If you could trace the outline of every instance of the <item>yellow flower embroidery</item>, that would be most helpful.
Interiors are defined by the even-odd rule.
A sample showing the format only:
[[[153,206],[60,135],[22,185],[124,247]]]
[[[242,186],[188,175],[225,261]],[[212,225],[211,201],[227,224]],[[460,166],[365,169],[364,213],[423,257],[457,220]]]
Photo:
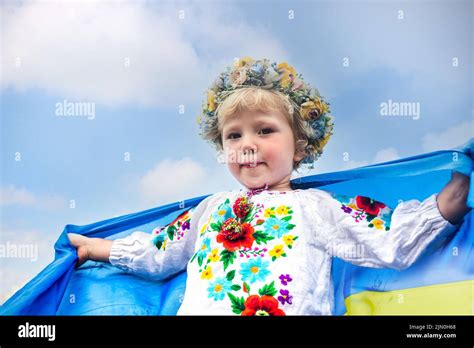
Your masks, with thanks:
[[[210,266],[207,266],[205,270],[202,272],[201,277],[203,279],[212,279],[213,275],[212,270]]]
[[[265,209],[264,213],[264,217],[266,218],[270,218],[274,213],[274,207],[269,208]]]
[[[284,254],[284,246],[282,245],[276,245],[269,253],[269,255],[273,257],[278,258]]]
[[[212,217],[209,217],[208,221],[203,225],[200,231],[200,235],[204,234],[204,233],[207,229],[211,221]]]
[[[276,214],[283,215],[287,215],[289,210],[288,211],[288,207],[284,206],[279,206],[281,207],[278,207],[276,211],[278,213]]]
[[[211,262],[215,262],[219,261],[219,253],[218,255],[219,250],[216,248],[214,249],[213,249],[210,256],[209,255],[209,260],[210,258]]]
[[[283,236],[283,238],[284,243],[288,246],[291,246],[293,243],[295,236],[291,235],[287,235]]]
[[[374,219],[371,223],[373,224],[376,229],[380,229],[383,230],[384,228],[384,222],[382,220],[378,219]]]

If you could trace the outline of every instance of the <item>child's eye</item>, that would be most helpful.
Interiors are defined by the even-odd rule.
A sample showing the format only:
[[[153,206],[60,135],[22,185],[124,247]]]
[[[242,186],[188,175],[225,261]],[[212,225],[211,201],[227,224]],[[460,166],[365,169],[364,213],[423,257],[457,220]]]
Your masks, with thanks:
[[[227,139],[235,139],[241,136],[237,133],[230,133],[227,137]]]
[[[260,132],[264,134],[269,134],[273,132],[273,129],[271,128],[263,128]]]

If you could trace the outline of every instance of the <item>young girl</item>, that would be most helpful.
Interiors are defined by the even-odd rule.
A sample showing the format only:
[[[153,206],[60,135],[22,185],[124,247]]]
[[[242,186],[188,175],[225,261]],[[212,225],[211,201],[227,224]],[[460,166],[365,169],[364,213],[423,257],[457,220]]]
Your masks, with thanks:
[[[333,310],[331,260],[334,255],[359,266],[402,269],[410,266],[430,243],[440,234],[453,232],[468,210],[466,203],[469,181],[467,176],[455,173],[441,193],[432,195],[424,201],[412,200],[400,204],[394,209],[370,198],[361,196],[352,197],[340,196],[318,189],[292,190],[289,177],[302,163],[313,163],[320,155],[332,132],[333,127],[329,113],[329,104],[286,63],[270,64],[268,60],[255,61],[244,57],[222,73],[209,91],[203,114],[199,120],[204,138],[211,142],[224,154],[230,172],[247,189],[213,194],[166,226],[156,228],[152,234],[136,232],[127,237],[113,241],[70,234],[69,238],[78,251],[79,265],[87,260],[104,261],[137,275],[159,280],[169,277],[187,268],[186,292],[178,315],[266,315],[331,314]]]

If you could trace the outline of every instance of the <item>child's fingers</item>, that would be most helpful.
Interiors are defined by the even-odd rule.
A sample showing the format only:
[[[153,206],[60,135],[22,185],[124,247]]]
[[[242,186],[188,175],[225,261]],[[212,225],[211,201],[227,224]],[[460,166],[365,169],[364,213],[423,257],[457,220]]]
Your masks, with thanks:
[[[87,238],[81,235],[73,233],[68,233],[67,235],[72,245],[76,247],[76,248],[79,247],[84,244]]]

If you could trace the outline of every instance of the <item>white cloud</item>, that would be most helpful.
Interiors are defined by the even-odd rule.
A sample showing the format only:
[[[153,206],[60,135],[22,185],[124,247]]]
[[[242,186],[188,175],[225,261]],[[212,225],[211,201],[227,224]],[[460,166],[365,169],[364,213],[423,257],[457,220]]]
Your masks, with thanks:
[[[37,229],[6,229],[2,226],[0,237],[0,243],[5,253],[1,259],[0,282],[0,303],[3,303],[48,265],[54,258],[54,243],[59,236],[49,234]],[[7,252],[7,246],[10,250],[21,247],[29,252],[19,257],[15,257],[16,255],[11,252]]]
[[[30,192],[24,188],[17,188],[13,185],[8,185],[10,186],[0,188],[0,205],[32,205],[38,202],[37,201],[36,197]]]
[[[242,186],[233,178],[224,165],[215,167],[211,170],[207,167],[189,158],[186,157],[179,160],[166,159],[158,163],[138,180],[138,188],[146,206],[140,205],[140,209],[144,209],[151,204],[156,205],[160,205],[187,199],[207,194],[212,194],[217,192],[238,189]],[[122,209],[116,214],[126,213],[126,210]]]
[[[0,187],[0,206],[6,206],[15,205],[28,206],[41,209],[48,210],[55,210],[60,209],[66,207],[65,199],[57,195],[52,194],[39,196],[31,192],[27,189],[23,187],[18,188],[13,185],[6,186]]]
[[[377,152],[373,160],[373,163],[381,163],[395,160],[400,158],[400,156],[395,148],[392,147],[390,148],[383,149]]]
[[[12,87],[22,90],[35,87],[67,98],[84,100],[112,105],[122,103],[138,103],[144,105],[172,106],[190,101],[201,100],[203,92],[217,74],[237,56],[250,55],[280,57],[285,55],[279,43],[264,31],[237,22],[238,14],[228,11],[231,5],[225,7],[227,13],[214,4],[203,3],[181,7],[174,4],[148,4],[143,2],[29,2],[22,4],[5,4],[1,7],[2,27],[3,88]],[[183,8],[185,12],[185,19],[179,19],[179,12]]]
[[[468,140],[474,136],[474,121],[469,121],[463,122],[440,132],[432,132],[425,135],[422,139],[422,147],[425,152],[430,152],[440,150],[445,150],[454,148],[465,144]]]
[[[199,188],[207,177],[205,168],[196,162],[188,158],[184,158],[176,161],[166,159],[157,164],[154,168],[147,172],[140,180],[140,186],[143,197],[149,202],[167,202],[176,201],[187,198],[195,192],[199,191]]]

